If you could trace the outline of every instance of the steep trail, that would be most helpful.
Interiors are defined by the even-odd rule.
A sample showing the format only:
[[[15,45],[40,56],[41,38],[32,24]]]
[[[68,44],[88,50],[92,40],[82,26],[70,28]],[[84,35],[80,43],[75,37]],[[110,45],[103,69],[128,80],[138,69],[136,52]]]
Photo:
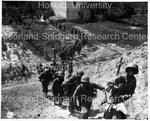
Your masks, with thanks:
[[[89,75],[90,81],[105,86],[110,79],[116,75],[117,68],[117,64],[121,55],[123,58],[123,63],[120,72],[122,75],[126,66],[130,62],[136,62],[139,66],[139,73],[140,74],[136,75],[137,81],[137,87],[133,98],[125,103],[127,107],[129,115],[128,119],[147,119],[148,117],[148,77],[147,70],[148,58],[147,42],[131,50],[119,46],[115,44],[99,44],[95,45],[89,44],[86,48],[82,50],[80,58],[77,54],[75,62],[74,70],[74,74],[79,68],[83,69],[84,73]],[[38,80],[38,75],[36,74],[26,82],[18,84],[14,84],[2,86],[2,109],[1,118],[7,118],[7,112],[10,111],[14,113],[14,118],[37,118],[44,119],[48,118],[53,119],[75,119],[80,118],[80,113],[75,116],[71,116],[69,112],[66,108],[66,106],[62,108],[58,106],[53,106],[53,102],[43,96],[42,91],[41,84]],[[103,100],[102,92],[98,90],[98,96],[93,101],[90,117],[91,119],[98,114],[103,112],[104,106],[100,106],[100,102]],[[32,61],[36,60],[37,62],[42,60],[35,55]],[[51,87],[51,83],[49,86],[49,91],[48,95],[52,97]],[[63,105],[68,105],[67,102]],[[36,61],[35,64],[36,66]]]

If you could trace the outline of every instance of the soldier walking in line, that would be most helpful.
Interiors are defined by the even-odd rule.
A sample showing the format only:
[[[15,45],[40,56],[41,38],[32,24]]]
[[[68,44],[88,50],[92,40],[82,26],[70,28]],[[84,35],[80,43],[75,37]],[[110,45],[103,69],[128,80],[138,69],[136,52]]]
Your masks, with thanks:
[[[76,99],[78,98],[80,103],[81,113],[81,118],[84,119],[88,119],[90,111],[92,104],[92,100],[95,96],[96,97],[95,89],[98,89],[103,90],[105,97],[105,98],[102,103],[105,102],[106,102],[107,98],[105,88],[100,85],[98,85],[94,83],[90,83],[90,80],[88,76],[84,75],[81,79],[81,83],[76,89],[72,97],[72,102],[70,103],[72,103],[71,107],[72,105],[71,109],[72,108],[71,112],[73,115],[76,105]]]
[[[54,62],[56,59],[56,51],[55,47],[51,50],[53,50],[54,58]]]
[[[64,94],[62,84],[64,81],[64,75],[62,71],[59,71],[57,75],[57,77],[53,82],[52,89],[54,97],[54,106],[56,103],[56,101],[59,101],[59,105],[62,105],[62,99],[61,98]]]
[[[59,56],[63,62],[64,61],[66,60],[66,52],[64,47],[63,50],[60,52]]]
[[[70,78],[71,76],[71,75],[73,72],[73,65],[72,61],[70,61],[68,67],[69,71],[68,69],[69,75]]]
[[[47,97],[48,89],[49,82],[51,81],[53,76],[50,70],[49,66],[46,66],[44,70],[45,71],[41,73],[39,77],[39,80],[42,84],[42,91],[45,97]]]
[[[73,61],[75,54],[75,50],[73,46],[70,46],[69,55],[69,56]]]
[[[80,57],[80,53],[82,49],[82,46],[80,42],[77,44],[77,52]]]
[[[37,70],[40,75],[44,70],[43,66],[40,62],[37,66]]]
[[[71,113],[72,111],[72,104],[70,99],[72,96],[74,92],[78,85],[80,85],[81,81],[81,78],[84,74],[85,73],[81,70],[79,70],[76,75],[71,76],[68,80],[68,81],[63,83],[63,87],[65,88],[65,95],[69,97],[69,104],[68,108]]]

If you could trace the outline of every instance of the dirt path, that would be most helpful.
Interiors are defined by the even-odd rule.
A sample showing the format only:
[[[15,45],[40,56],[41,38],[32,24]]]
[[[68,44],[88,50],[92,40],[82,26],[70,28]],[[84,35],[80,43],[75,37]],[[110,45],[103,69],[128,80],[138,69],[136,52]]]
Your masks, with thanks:
[[[62,108],[56,105],[57,106],[53,106],[53,101],[48,98],[48,99],[43,96],[41,87],[41,83],[36,80],[38,79],[34,77],[29,80],[29,82],[23,84],[13,85],[7,87],[3,87],[2,90],[2,112],[1,117],[4,118],[8,118],[7,115],[8,112],[13,112],[14,116],[13,118],[53,118],[58,118],[62,119],[71,118],[78,118],[74,116],[74,117],[70,115],[69,111],[66,108],[67,104],[68,106],[67,101],[64,107]],[[49,97],[52,96],[51,87],[51,82],[49,86],[49,91],[48,93]]]

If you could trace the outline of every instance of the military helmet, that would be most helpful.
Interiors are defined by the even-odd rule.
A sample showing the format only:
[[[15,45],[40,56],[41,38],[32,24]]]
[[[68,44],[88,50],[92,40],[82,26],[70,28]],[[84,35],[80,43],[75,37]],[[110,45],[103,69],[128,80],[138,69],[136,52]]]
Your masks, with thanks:
[[[78,76],[83,76],[84,74],[85,73],[81,70],[77,71],[77,73]]]
[[[58,76],[64,76],[62,71],[59,71],[58,74]]]
[[[53,62],[50,62],[50,66],[53,66],[54,65]]]
[[[89,83],[90,80],[88,76],[85,75],[81,78],[81,82],[85,82]]]
[[[39,63],[39,66],[43,66],[42,63]]]
[[[44,72],[48,72],[49,70],[49,68],[45,68],[44,71]]]
[[[44,68],[48,68],[49,69],[50,68],[48,64],[47,63],[44,67]]]
[[[139,69],[138,71],[138,65],[133,63],[129,63],[127,66],[125,71],[126,71],[127,73],[129,68],[133,68],[135,70],[134,74],[138,74]]]

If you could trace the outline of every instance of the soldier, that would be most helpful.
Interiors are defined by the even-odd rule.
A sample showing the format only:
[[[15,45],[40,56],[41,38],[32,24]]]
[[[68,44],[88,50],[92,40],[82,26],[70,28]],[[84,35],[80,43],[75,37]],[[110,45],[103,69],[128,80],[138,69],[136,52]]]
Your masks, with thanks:
[[[125,107],[122,102],[126,101],[127,100],[132,97],[132,96],[134,93],[136,86],[136,77],[135,79],[134,74],[138,74],[138,65],[131,63],[129,64],[128,64],[125,70],[126,72],[126,74],[121,75],[117,76],[109,82],[107,84],[108,86],[107,91],[110,92],[110,96],[108,102],[108,106],[107,104],[106,109],[104,113],[104,117],[105,119],[109,119],[113,118],[113,111],[115,112],[116,116],[116,118],[121,119],[125,119],[127,114],[127,111]],[[120,105],[123,107],[125,108],[123,109],[119,110],[115,107],[121,106]]]
[[[75,45],[77,45],[79,43],[79,39],[77,39],[74,44]]]
[[[77,50],[79,56],[82,49],[82,46],[80,42],[77,44]]]
[[[56,59],[56,51],[55,47],[51,50],[53,50],[54,58],[54,62]]]
[[[45,97],[47,97],[48,89],[49,82],[52,80],[52,72],[51,74],[50,69],[47,65],[44,70],[45,71],[41,73],[39,77],[39,81],[42,82],[42,90]]]
[[[67,87],[67,90],[66,91],[68,92],[68,96],[71,97],[72,96],[74,91],[79,84],[80,86],[81,80],[81,78],[84,74],[85,73],[81,70],[79,70],[76,75],[71,76],[68,80],[69,81],[64,82],[63,85]]]
[[[69,49],[67,48],[64,49],[65,57],[67,59],[68,59],[69,53]]]
[[[51,62],[50,65],[50,72],[51,72],[53,76],[53,80],[57,77],[55,76],[57,71],[57,70],[54,66],[54,62]],[[55,77],[55,78],[54,79],[54,77]]]
[[[52,87],[52,89],[54,97],[54,105],[55,105],[57,100],[59,100],[59,105],[62,105],[62,101],[61,97],[64,95],[63,90],[62,84],[64,81],[64,75],[62,71],[59,71],[57,77],[54,81]]]
[[[44,70],[43,71],[43,66],[40,62],[37,66],[37,70],[40,75]]]
[[[64,50],[64,49],[60,52],[59,56],[63,62],[64,61],[66,60],[66,54]]]
[[[81,44],[83,48],[84,48],[88,41],[88,39],[86,35],[84,34],[82,35],[84,36],[81,40]]]
[[[72,45],[71,47],[70,45],[69,56],[72,60],[74,57],[75,51]]]
[[[26,74],[25,75],[26,67],[23,63],[22,61],[21,65],[22,69],[22,75],[25,76]]]
[[[105,88],[100,85],[98,85],[94,83],[90,83],[90,80],[88,76],[84,75],[81,79],[81,83],[76,89],[72,97],[72,110],[71,110],[72,112],[70,113],[74,113],[74,110],[76,103],[75,103],[78,96],[78,98],[80,103],[81,109],[81,115],[82,119],[88,119],[92,103],[92,100],[95,96],[96,98],[95,90],[98,89],[103,90],[103,91],[105,95],[105,100],[104,98],[103,102],[106,102],[107,98]]]
[[[79,70],[76,75],[70,77],[68,81],[63,83],[64,88],[65,92],[65,93],[68,97],[71,98],[77,86],[80,85],[81,81],[81,77],[85,74],[84,73],[82,70]],[[70,99],[69,99],[69,107],[68,108],[70,111],[71,113],[72,108],[72,104]]]
[[[58,65],[55,59],[53,59],[51,65],[56,69]]]
[[[73,64],[71,60],[69,63],[69,68],[68,66],[69,71],[68,69],[69,75],[70,78],[73,71]]]

